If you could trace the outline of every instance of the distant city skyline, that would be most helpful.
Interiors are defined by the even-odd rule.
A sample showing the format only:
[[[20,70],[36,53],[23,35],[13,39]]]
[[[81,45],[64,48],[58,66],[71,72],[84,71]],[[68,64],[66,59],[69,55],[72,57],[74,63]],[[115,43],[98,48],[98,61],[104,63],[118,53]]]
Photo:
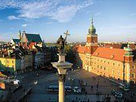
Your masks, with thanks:
[[[135,0],[62,0],[30,0],[28,1],[24,0],[18,1],[20,0],[0,0],[0,41],[9,41],[13,38],[17,38],[18,36],[18,32],[19,30],[24,31],[24,30],[28,33],[39,33],[44,41],[47,42],[56,42],[57,38],[67,30],[69,30],[70,34],[71,34],[68,39],[69,42],[84,42],[86,41],[86,37],[91,21],[92,16],[94,19],[94,25],[96,29],[96,31],[99,36],[99,41],[136,41],[136,2]]]

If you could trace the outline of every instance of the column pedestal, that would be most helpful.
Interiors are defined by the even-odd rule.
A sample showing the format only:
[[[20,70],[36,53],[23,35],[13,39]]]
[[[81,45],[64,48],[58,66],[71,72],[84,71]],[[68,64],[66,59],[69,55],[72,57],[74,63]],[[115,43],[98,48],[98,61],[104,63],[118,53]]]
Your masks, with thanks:
[[[58,54],[59,58],[59,62],[58,60],[59,63],[65,62],[65,58],[66,54],[62,53],[63,54]]]

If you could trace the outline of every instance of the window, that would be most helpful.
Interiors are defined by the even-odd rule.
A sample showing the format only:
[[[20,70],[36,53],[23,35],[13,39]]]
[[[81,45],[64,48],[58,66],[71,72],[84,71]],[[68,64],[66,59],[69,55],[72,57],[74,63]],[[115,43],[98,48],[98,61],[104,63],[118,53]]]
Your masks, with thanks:
[[[120,75],[120,71],[118,69],[118,75]]]
[[[116,63],[113,63],[113,67],[115,64]]]
[[[112,70],[112,77],[114,74],[114,70]]]
[[[135,66],[133,64],[132,68],[135,69]]]
[[[132,78],[135,78],[135,74],[133,73],[131,74]]]

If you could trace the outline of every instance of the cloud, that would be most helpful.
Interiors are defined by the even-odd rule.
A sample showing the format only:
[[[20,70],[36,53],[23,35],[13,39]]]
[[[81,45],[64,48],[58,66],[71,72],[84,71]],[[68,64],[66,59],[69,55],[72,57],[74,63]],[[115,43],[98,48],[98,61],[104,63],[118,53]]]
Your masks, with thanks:
[[[49,0],[47,1],[37,2],[29,3],[28,5],[24,5],[19,11],[20,14],[19,17],[28,18],[40,18],[45,16],[49,16],[52,12],[54,8],[55,10],[56,3],[54,2],[49,2]]]
[[[8,16],[8,19],[10,20],[14,20],[21,19],[13,15],[10,16]]]
[[[21,7],[26,4],[28,3],[24,0],[0,0],[0,7],[1,9],[8,8],[21,8]]]
[[[25,24],[22,24],[22,27],[27,27],[29,25]]]
[[[31,19],[36,19],[44,17],[48,17],[52,19],[57,20],[59,22],[67,22],[71,20],[76,14],[78,11],[89,6],[93,4],[92,0],[63,0],[63,2],[60,0],[29,0],[31,1],[23,0],[0,0],[0,7],[1,9],[9,7],[12,8],[17,8],[18,10],[19,15],[15,17],[16,16],[12,16],[8,18],[11,20],[20,18]]]
[[[78,9],[77,7],[72,5],[72,6],[59,7],[56,12],[51,15],[51,18],[59,21],[60,22],[66,22],[71,20],[72,18],[72,16],[73,18],[76,13]]]
[[[88,1],[82,2],[82,4],[79,4],[75,5],[75,4],[68,6],[62,6],[57,9],[55,13],[52,13],[54,14],[50,16],[52,17],[50,18],[55,19],[60,22],[67,22],[71,20],[76,14],[80,9],[85,8],[93,4],[94,3],[90,1],[90,0]]]

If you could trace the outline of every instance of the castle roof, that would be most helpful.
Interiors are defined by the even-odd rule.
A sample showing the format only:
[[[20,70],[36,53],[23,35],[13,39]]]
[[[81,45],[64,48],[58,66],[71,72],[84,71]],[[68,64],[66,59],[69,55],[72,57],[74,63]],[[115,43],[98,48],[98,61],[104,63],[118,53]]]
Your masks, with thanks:
[[[86,47],[84,46],[79,45],[77,48],[77,52],[80,53],[85,53],[86,51]]]
[[[93,56],[104,58],[114,60],[120,61],[124,61],[125,50],[124,49],[112,48],[98,47],[92,55]],[[77,52],[80,53],[84,53],[82,54],[86,53],[89,53],[90,51],[90,49],[88,47],[84,46],[80,46],[77,48]]]
[[[95,56],[108,59],[120,61],[124,61],[124,57],[125,51],[124,49],[110,48],[106,48],[101,47],[97,48],[95,52],[94,51],[93,56]]]

